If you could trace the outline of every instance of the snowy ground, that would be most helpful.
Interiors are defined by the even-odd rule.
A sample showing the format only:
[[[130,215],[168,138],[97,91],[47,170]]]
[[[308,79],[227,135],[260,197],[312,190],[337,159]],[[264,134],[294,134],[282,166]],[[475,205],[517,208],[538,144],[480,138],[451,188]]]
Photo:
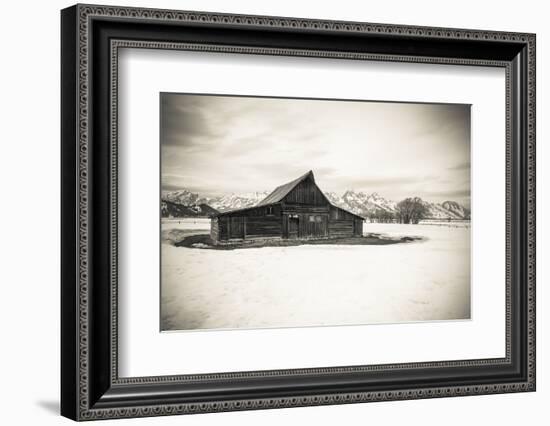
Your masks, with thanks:
[[[364,225],[364,233],[381,233],[393,236],[423,236],[426,241],[403,244],[363,246],[311,245],[293,247],[270,247],[254,249],[223,251],[175,247],[168,241],[162,242],[161,275],[161,314],[163,330],[283,327],[464,319],[470,318],[470,224],[448,226],[385,224],[368,224]],[[209,219],[163,220],[162,229],[185,229],[191,234],[209,232]]]

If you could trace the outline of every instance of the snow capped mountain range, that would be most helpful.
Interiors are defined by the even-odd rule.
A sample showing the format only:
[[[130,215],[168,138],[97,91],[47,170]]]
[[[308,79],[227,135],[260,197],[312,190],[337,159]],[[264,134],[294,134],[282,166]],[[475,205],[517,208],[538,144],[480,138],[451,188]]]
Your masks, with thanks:
[[[363,216],[367,217],[373,214],[382,212],[395,213],[397,206],[397,202],[385,199],[377,193],[368,194],[347,190],[341,197],[334,193],[326,193],[327,198],[335,205]],[[434,219],[470,219],[470,211],[466,208],[458,203],[453,201],[446,201],[442,203],[434,203],[423,201],[428,211],[428,217]]]
[[[230,194],[211,198],[199,196],[201,195],[187,190],[179,191],[166,191],[162,193],[162,201],[188,207],[199,206],[209,206],[219,211],[226,211],[254,206],[268,195],[268,191],[239,194]],[[324,193],[330,202],[337,206],[365,217],[382,212],[395,213],[397,202],[388,200],[376,193],[369,194],[347,190],[341,195],[331,192]],[[454,201],[446,201],[442,203],[434,203],[423,201],[429,212],[429,218],[436,219],[470,219],[470,210]]]
[[[241,194],[231,194],[209,199],[208,204],[220,211],[224,211],[237,209],[251,207],[257,204],[269,194],[266,190],[265,192],[256,192]]]
[[[188,206],[197,205],[203,203],[206,199],[200,199],[199,194],[191,192],[187,190],[180,190],[178,191],[164,191],[161,196],[162,200],[181,205]]]
[[[347,190],[340,196],[332,192],[325,193],[328,199],[335,205],[363,216],[367,216],[378,211],[395,212],[397,203],[393,201],[387,200],[376,193],[370,194],[366,194],[362,192],[358,192]]]
[[[207,204],[203,203],[199,204],[186,205],[172,202],[167,200],[161,200],[161,217],[208,217],[214,214],[218,213],[218,211]]]
[[[217,197],[203,197],[196,193],[186,190],[179,191],[164,191],[162,194],[162,201],[172,203],[176,205],[192,207],[195,206],[202,206],[206,205],[218,211],[225,211],[251,207],[255,205],[265,198],[270,193],[266,192],[256,192],[241,194],[229,194]]]
[[[444,209],[460,217],[465,218],[470,218],[470,210],[466,208],[458,203],[453,201],[446,201],[441,204]]]

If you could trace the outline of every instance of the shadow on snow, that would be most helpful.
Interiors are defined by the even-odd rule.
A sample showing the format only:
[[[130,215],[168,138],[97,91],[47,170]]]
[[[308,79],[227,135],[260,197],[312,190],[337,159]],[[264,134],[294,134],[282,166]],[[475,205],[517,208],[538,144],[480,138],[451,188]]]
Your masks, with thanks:
[[[274,247],[283,247],[307,245],[390,245],[408,243],[425,240],[425,238],[413,236],[395,237],[391,237],[380,234],[370,233],[360,237],[333,238],[327,239],[295,240],[249,240],[239,241],[223,244],[214,244],[209,234],[189,235],[181,235],[182,238],[169,238],[170,242],[177,247],[183,247],[197,249],[230,250],[251,248]]]

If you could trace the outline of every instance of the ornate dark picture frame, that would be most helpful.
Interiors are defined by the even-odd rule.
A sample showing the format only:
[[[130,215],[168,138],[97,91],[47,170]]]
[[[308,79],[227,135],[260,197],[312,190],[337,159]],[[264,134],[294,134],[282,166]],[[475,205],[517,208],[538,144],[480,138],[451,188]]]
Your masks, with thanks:
[[[62,89],[61,146],[62,178],[61,389],[61,414],[75,420],[84,420],[255,409],[529,391],[535,391],[535,34],[516,33],[254,16],[83,5],[76,5],[61,11]],[[118,378],[117,355],[117,54],[120,47],[193,50],[272,55],[292,55],[342,59],[492,66],[506,69],[506,206],[506,356],[502,358],[422,363],[351,366],[329,366],[325,368],[175,376]]]

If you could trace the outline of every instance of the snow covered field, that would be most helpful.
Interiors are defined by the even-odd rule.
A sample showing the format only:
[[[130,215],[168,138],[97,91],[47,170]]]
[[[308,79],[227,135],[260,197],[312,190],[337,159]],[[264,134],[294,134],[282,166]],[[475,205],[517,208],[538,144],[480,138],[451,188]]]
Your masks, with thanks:
[[[245,250],[206,250],[172,246],[168,240],[162,242],[161,275],[161,330],[286,327],[401,322],[416,321],[468,319],[470,315],[470,223],[449,226],[385,224],[367,223],[364,227],[364,233],[381,233],[393,236],[423,236],[425,241],[391,245],[357,245],[349,246],[327,245],[309,245],[290,247],[249,248]],[[169,219],[162,222],[162,230],[181,229],[193,234],[209,233],[209,219]]]

